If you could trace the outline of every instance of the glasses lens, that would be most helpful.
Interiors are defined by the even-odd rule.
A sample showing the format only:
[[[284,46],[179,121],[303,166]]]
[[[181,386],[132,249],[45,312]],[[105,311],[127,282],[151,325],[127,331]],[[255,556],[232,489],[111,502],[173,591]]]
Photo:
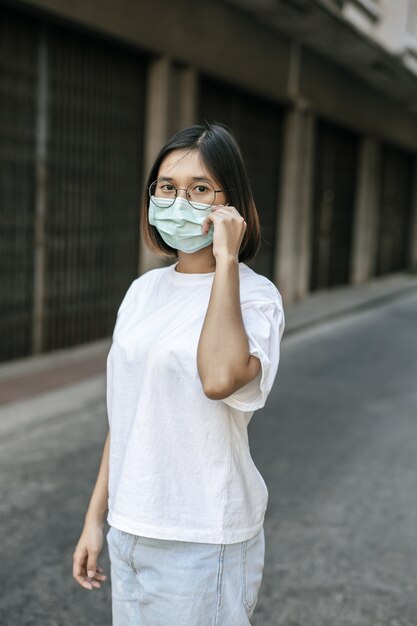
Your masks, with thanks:
[[[149,189],[149,193],[152,198],[153,202],[158,206],[165,208],[170,206],[174,203],[176,196],[176,190],[175,186],[168,182],[163,180],[157,180],[151,184]]]
[[[187,197],[188,201],[194,208],[199,209],[205,209],[206,207],[200,205],[208,205],[210,206],[214,204],[216,195],[214,187],[209,182],[203,181],[194,181],[187,189]]]

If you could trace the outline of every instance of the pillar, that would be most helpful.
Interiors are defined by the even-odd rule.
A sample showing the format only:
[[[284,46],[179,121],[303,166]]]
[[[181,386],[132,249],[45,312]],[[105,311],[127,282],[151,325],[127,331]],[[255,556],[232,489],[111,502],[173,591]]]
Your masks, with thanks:
[[[34,278],[32,336],[32,354],[42,353],[44,340],[43,334],[44,324],[45,276],[46,237],[45,228],[47,201],[47,153],[48,131],[48,78],[47,31],[45,25],[40,25],[40,32],[37,64],[38,64],[37,106],[36,123],[36,148],[35,181],[34,251]]]
[[[351,280],[352,284],[362,284],[371,279],[375,272],[377,238],[378,234],[378,212],[379,196],[381,185],[381,148],[379,143],[374,137],[363,137],[360,147],[357,177],[357,190],[355,202],[352,245]]]
[[[148,173],[155,158],[163,144],[178,130],[195,123],[197,115],[197,74],[194,69],[174,64],[167,58],[161,58],[152,62],[149,69],[146,98],[144,152],[144,168],[143,181],[147,179]],[[162,267],[171,262],[152,253],[141,240],[138,265],[138,273],[141,274],[150,269],[157,267]]]
[[[150,62],[146,92],[145,119],[144,156],[144,167],[143,180],[146,181],[151,166],[161,147],[169,137],[170,133],[170,82],[171,64],[169,59],[161,58]],[[142,274],[150,269],[166,265],[166,260],[152,253],[141,240],[140,244],[138,266],[138,273]]]
[[[315,120],[306,103],[300,100],[293,109],[288,111],[284,120],[283,152],[281,170],[281,180],[276,253],[274,271],[274,280],[282,295],[284,302],[289,303],[304,297],[308,291],[311,253],[311,245],[310,236],[311,224]]]
[[[414,159],[413,164],[412,189],[412,196],[411,219],[411,234],[410,238],[409,259],[410,260],[409,265],[410,269],[414,272],[417,272],[417,159]]]
[[[197,123],[198,111],[197,113],[198,79],[196,70],[192,68],[183,68],[180,70],[179,81],[179,97],[178,128],[178,130]]]

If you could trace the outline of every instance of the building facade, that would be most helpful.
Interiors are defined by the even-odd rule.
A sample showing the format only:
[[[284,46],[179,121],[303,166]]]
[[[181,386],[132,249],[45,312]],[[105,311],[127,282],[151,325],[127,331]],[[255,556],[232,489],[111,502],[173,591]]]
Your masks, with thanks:
[[[233,130],[243,150],[262,225],[262,249],[251,266],[277,283],[286,303],[304,298],[310,292],[345,284],[360,284],[390,272],[417,271],[417,0],[201,0],[105,1],[27,0],[0,3],[0,213],[1,227],[0,270],[2,348],[0,357],[3,361],[90,341],[111,335],[117,308],[132,278],[151,268],[166,263],[146,250],[139,237],[139,209],[147,170],[163,142],[177,129],[203,120],[224,122]]]

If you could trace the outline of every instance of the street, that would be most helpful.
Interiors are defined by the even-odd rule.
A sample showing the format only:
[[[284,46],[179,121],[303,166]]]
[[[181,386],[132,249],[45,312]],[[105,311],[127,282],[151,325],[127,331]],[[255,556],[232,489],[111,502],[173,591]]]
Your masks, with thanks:
[[[274,389],[263,409],[254,413],[249,429],[252,456],[267,485],[270,494],[265,522],[266,552],[264,576],[253,621],[253,626],[417,626],[417,293],[370,310],[357,313],[295,333],[282,341],[281,361]],[[72,580],[72,555],[82,527],[83,518],[96,476],[107,429],[105,399],[86,410],[68,414],[0,438],[1,533],[0,623],[5,626],[86,626],[111,624],[110,574],[106,545],[98,562],[109,578],[99,590],[85,591]]]

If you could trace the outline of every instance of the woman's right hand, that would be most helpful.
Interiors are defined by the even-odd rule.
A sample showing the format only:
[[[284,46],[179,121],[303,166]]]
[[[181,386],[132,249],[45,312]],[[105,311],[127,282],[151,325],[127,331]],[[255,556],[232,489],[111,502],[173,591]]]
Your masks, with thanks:
[[[82,587],[90,590],[101,587],[100,581],[105,581],[107,577],[103,573],[103,569],[97,566],[97,560],[103,545],[103,524],[85,522],[83,530],[73,554],[73,577]]]

